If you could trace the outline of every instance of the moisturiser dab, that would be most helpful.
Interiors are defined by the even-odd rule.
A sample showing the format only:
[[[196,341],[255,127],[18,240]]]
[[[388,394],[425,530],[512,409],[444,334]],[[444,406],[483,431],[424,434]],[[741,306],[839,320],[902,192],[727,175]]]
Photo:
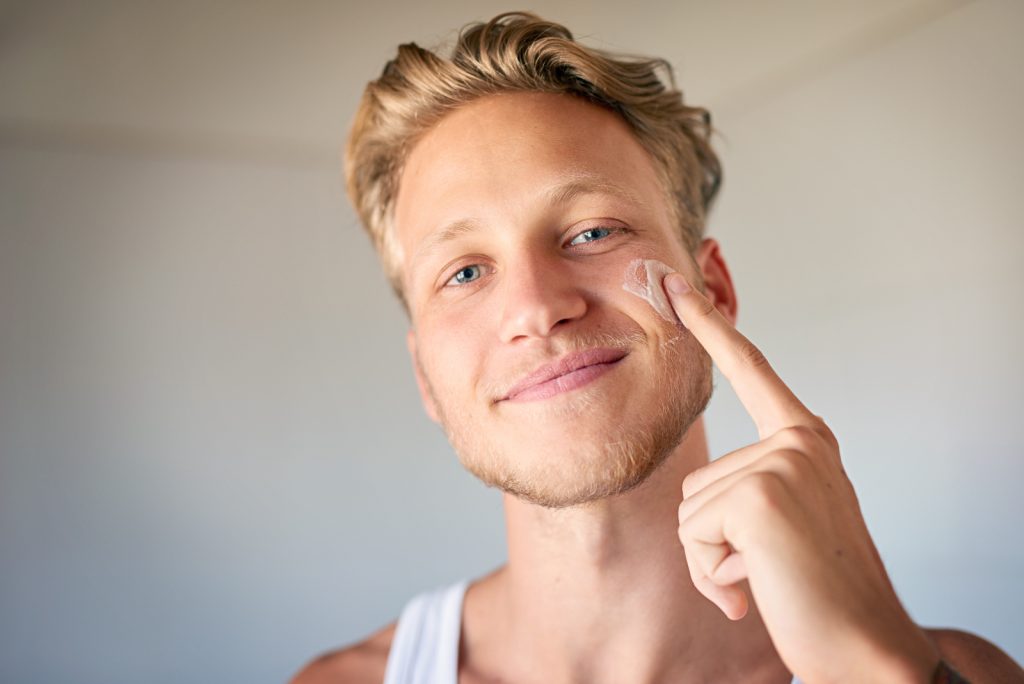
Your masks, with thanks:
[[[676,343],[680,341],[684,336],[681,334],[676,334],[671,337],[659,343],[659,349],[662,355],[666,355],[670,349],[674,347]],[[682,323],[676,325],[681,325]]]
[[[627,291],[646,300],[650,305],[661,317],[674,324],[678,324],[679,320],[661,285],[662,277],[676,270],[662,262],[654,259],[642,259],[638,258],[630,262],[626,269],[622,288]]]

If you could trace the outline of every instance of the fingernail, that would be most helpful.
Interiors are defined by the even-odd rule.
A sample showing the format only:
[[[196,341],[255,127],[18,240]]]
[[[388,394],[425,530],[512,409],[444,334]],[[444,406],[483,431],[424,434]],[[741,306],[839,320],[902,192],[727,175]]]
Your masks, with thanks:
[[[666,283],[668,290],[675,294],[681,295],[686,293],[691,289],[684,277],[677,273],[672,273],[667,276],[667,283]]]

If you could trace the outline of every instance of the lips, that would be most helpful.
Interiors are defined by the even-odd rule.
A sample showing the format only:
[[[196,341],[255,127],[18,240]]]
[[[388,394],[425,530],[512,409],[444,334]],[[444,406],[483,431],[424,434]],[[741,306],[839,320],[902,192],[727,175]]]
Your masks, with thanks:
[[[620,360],[626,356],[628,352],[620,349],[604,348],[595,348],[566,355],[554,362],[543,366],[526,376],[510,389],[501,401],[512,399],[532,387],[589,366],[612,363]]]

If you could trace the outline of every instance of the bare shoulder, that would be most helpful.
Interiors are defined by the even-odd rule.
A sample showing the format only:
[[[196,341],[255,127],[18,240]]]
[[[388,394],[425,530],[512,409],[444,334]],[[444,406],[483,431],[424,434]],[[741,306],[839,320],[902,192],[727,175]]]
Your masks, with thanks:
[[[996,645],[977,635],[965,631],[947,628],[925,628],[925,631],[939,650],[943,659],[970,681],[989,683],[1024,684],[1024,669]]]
[[[387,659],[397,622],[393,622],[361,641],[350,646],[322,654],[309,662],[293,677],[289,684],[381,684],[384,678]]]

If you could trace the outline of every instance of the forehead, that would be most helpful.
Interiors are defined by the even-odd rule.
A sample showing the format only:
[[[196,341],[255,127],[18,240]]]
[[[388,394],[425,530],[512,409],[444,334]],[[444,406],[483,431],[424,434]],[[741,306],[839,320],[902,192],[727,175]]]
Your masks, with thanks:
[[[582,177],[607,190],[617,188],[643,206],[667,208],[652,159],[620,116],[603,107],[566,94],[512,92],[488,96],[469,103],[447,115],[417,142],[406,159],[395,207],[395,227],[403,255],[403,277],[408,278],[421,246],[446,226],[469,220],[483,224],[531,218],[530,212],[547,203],[554,188]]]

